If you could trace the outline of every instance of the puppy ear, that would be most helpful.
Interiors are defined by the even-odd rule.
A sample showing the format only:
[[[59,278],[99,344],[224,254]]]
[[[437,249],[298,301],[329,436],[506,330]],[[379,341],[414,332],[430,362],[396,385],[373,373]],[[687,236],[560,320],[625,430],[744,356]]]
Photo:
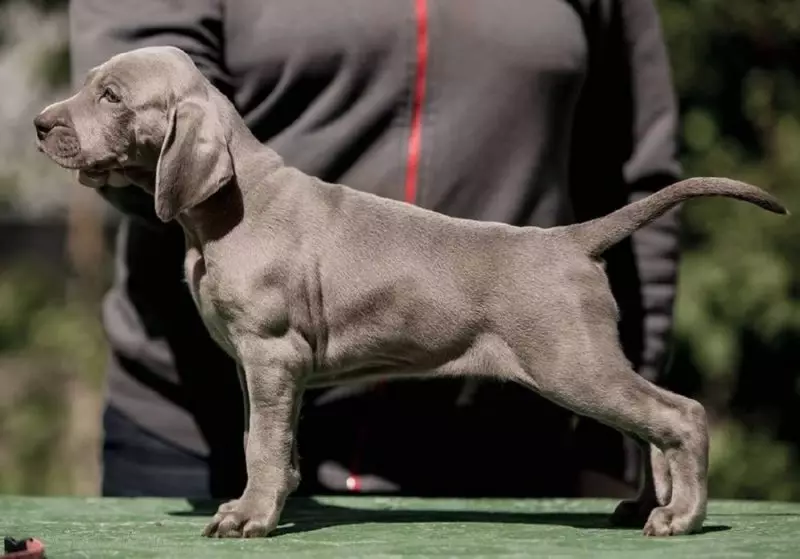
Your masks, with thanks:
[[[228,139],[216,106],[209,100],[200,100],[189,98],[178,102],[169,112],[167,129],[156,168],[155,185],[155,208],[157,216],[164,222],[170,221],[183,211],[202,202],[214,194],[233,177],[233,164],[228,148]]]

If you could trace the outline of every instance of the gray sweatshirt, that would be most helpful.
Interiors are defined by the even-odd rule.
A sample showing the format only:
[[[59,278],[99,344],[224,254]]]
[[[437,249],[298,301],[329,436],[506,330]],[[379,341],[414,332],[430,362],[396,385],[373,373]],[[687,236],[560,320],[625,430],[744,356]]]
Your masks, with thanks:
[[[186,50],[215,85],[230,97],[253,132],[293,166],[325,180],[413,203],[454,216],[524,225],[552,226],[599,216],[675,181],[681,171],[676,160],[676,106],[657,12],[649,0],[129,0],[71,0],[70,9],[74,85],[81,84],[87,70],[116,53],[148,45],[175,45]],[[149,197],[132,187],[103,194],[129,217],[120,233],[116,282],[105,302],[104,319],[112,351],[108,385],[109,402],[140,425],[197,453],[233,452],[227,437],[238,443],[240,403],[232,367],[205,335],[181,281],[181,236],[176,226],[157,222]],[[462,452],[476,439],[489,438],[514,446],[498,434],[508,414],[530,414],[530,442],[562,448],[569,421],[532,395],[518,395],[516,387],[477,386],[452,379],[424,384],[395,383],[351,393],[335,390],[309,396],[300,439],[309,438],[303,450],[325,488],[343,488],[343,476],[321,474],[323,464],[335,464],[347,475],[370,469],[406,487],[446,486],[447,469],[429,463],[475,464],[485,473],[494,450]],[[672,318],[677,256],[677,215],[674,211],[607,253],[609,274],[622,311],[621,334],[628,356],[641,373],[656,380],[663,363]],[[411,453],[426,463],[404,479]],[[530,450],[501,450],[509,461]]]

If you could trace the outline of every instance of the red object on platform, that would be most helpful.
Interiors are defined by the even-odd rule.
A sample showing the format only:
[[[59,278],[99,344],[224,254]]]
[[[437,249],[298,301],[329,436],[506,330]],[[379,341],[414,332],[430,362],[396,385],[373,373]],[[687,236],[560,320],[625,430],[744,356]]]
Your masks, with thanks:
[[[0,559],[45,559],[45,549],[43,543],[33,538],[29,538],[25,540],[19,541],[6,537],[4,544],[4,555],[0,556]]]

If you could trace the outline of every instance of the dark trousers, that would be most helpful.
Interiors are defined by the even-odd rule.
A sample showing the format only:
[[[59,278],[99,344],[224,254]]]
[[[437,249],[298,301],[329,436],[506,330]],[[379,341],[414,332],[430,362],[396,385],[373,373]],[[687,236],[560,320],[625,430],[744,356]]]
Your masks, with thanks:
[[[129,497],[148,496],[210,499],[209,468],[207,460],[143,429],[113,407],[106,407],[103,416],[104,439],[102,449],[103,470],[102,485],[102,495],[113,497]]]

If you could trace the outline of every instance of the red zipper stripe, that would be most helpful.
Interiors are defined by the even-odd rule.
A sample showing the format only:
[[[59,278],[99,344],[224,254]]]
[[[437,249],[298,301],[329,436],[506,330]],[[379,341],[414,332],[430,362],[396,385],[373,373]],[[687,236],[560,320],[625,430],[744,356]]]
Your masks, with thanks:
[[[416,54],[417,70],[413,95],[411,125],[408,147],[406,183],[405,188],[405,200],[410,203],[415,203],[417,196],[417,192],[421,146],[422,112],[425,96],[428,56],[428,9],[427,0],[415,0],[416,30],[417,28]]]
[[[408,146],[405,192],[405,200],[410,203],[416,203],[420,160],[422,123],[422,110],[425,98],[429,44],[428,37],[428,7],[427,0],[414,0],[415,4],[416,36],[416,74],[413,94],[411,124]],[[362,489],[362,481],[358,471],[367,429],[366,425],[361,428],[359,437],[350,469],[350,474],[346,480],[346,490],[359,493]],[[384,383],[380,383],[377,388],[382,388]]]

